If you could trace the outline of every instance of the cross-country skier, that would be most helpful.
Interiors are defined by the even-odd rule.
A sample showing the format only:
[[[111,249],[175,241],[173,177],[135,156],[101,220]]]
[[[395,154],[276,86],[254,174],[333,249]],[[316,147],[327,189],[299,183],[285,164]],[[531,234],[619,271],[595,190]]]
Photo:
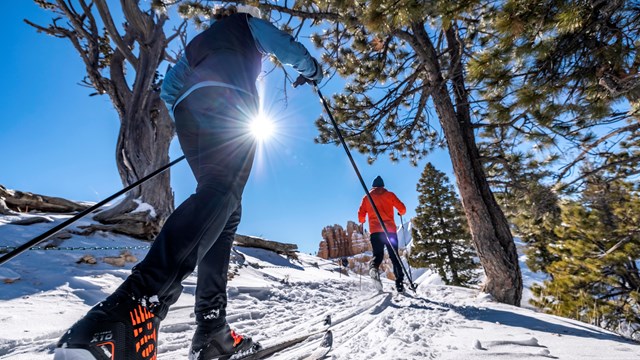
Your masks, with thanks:
[[[398,252],[398,238],[396,232],[396,225],[394,219],[394,207],[398,210],[399,215],[404,215],[406,212],[406,207],[398,198],[394,193],[385,189],[383,179],[377,175],[372,184],[373,188],[369,192],[383,221],[389,236],[388,242],[385,232],[376,215],[369,201],[368,196],[364,196],[358,211],[358,218],[360,223],[364,225],[367,215],[369,222],[370,240],[373,252],[373,257],[369,264],[369,273],[381,291],[381,286],[379,274],[379,267],[383,260],[385,244],[390,258],[393,264],[393,268],[395,277],[396,289],[399,292],[403,292],[404,288],[403,284],[404,276],[401,263],[395,254]]]
[[[256,347],[251,338],[234,333],[226,322],[227,274],[232,244],[241,216],[241,197],[252,166],[256,144],[248,125],[258,110],[258,95],[255,83],[260,73],[263,55],[272,54],[282,63],[291,65],[300,75],[294,85],[322,81],[322,68],[304,46],[260,17],[258,9],[246,6],[228,6],[216,10],[211,26],[189,42],[181,59],[165,76],[161,94],[174,118],[179,142],[197,182],[197,190],[170,215],[145,258],[132,269],[132,273],[115,292],[93,308],[64,334],[57,344],[54,359],[156,360],[159,324],[183,291],[181,283],[198,265],[195,311],[197,326],[190,348],[190,359],[226,358],[230,355],[254,351]]]

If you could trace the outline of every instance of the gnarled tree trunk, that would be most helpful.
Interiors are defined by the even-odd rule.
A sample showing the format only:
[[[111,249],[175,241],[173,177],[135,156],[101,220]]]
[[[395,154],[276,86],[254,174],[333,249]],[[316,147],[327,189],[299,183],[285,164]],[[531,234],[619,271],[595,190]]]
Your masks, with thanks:
[[[166,37],[164,26],[169,17],[160,9],[140,9],[138,0],[120,0],[120,6],[125,22],[120,29],[115,23],[109,6],[105,0],[77,0],[75,6],[71,0],[57,0],[50,2],[35,0],[41,7],[66,17],[65,24],[58,24],[58,17],[47,28],[24,20],[40,31],[61,38],[68,38],[85,63],[87,74],[83,83],[97,91],[96,95],[108,94],[121,122],[116,151],[117,166],[124,187],[131,184],[169,162],[168,151],[174,132],[174,126],[159,96],[160,81],[157,75],[157,69],[162,61],[170,59],[165,50],[170,41],[184,34],[184,21],[171,36]],[[110,230],[145,239],[152,239],[173,210],[173,194],[170,187],[170,177],[168,170],[127,193],[122,201],[93,217],[102,223],[100,230]],[[143,210],[139,210],[142,203],[149,204]]]

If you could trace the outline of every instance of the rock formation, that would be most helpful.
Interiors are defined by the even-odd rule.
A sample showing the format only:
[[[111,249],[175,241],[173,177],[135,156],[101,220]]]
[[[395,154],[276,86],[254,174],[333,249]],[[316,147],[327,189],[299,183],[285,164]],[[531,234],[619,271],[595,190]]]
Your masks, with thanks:
[[[346,230],[340,225],[326,226],[322,231],[322,240],[319,247],[318,256],[325,259],[330,259],[356,255],[367,251],[371,251],[371,246],[369,240],[369,235],[368,231],[364,230],[362,226],[352,221],[348,221]]]

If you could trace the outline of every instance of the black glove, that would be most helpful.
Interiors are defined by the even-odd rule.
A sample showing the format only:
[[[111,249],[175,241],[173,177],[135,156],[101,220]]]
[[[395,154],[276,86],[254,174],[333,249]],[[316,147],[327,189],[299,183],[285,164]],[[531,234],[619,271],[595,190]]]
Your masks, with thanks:
[[[315,85],[315,81],[312,80],[307,78],[302,75],[299,75],[297,79],[292,83],[292,86],[295,88],[301,85],[307,84],[314,85]]]

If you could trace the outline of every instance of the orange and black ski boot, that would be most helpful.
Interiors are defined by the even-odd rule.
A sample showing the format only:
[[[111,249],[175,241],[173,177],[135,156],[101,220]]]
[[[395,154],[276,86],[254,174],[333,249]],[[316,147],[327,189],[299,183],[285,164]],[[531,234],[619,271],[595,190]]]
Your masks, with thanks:
[[[115,294],[93,307],[86,315],[72,326],[62,337],[56,345],[54,360],[157,360],[158,331],[161,320],[152,313],[153,304],[147,299],[137,299],[130,296],[119,294]]]
[[[223,360],[241,358],[260,350],[260,344],[254,343],[252,339],[238,334],[225,323],[214,328],[210,326],[205,322],[199,323],[193,338],[189,356],[189,360],[205,360],[218,359]]]

